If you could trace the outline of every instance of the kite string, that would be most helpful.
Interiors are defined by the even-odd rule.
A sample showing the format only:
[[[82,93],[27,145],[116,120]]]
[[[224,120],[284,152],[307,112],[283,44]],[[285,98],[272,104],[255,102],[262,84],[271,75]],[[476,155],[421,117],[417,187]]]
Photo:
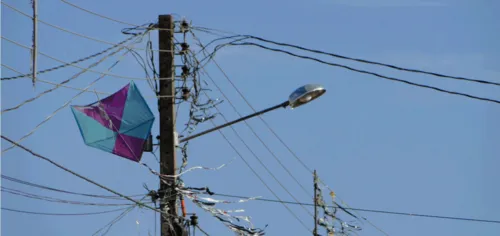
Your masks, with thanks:
[[[24,140],[30,136],[35,132],[44,124],[51,119],[60,111],[67,106],[75,99],[86,92],[87,90],[100,80],[106,76],[106,74],[101,74],[97,79],[92,82],[80,92],[73,97],[69,100],[47,117],[41,122],[33,129],[27,134],[22,137],[18,140],[15,142],[19,143]],[[129,52],[127,49],[120,57],[120,58],[107,69],[107,72],[111,71],[118,63],[122,61]],[[17,145],[13,145],[3,150],[2,149],[1,155],[2,154],[15,147]],[[125,47],[121,47],[121,48],[117,50],[121,50]],[[142,40],[144,33],[140,39]],[[134,43],[131,44],[135,44],[135,41]]]

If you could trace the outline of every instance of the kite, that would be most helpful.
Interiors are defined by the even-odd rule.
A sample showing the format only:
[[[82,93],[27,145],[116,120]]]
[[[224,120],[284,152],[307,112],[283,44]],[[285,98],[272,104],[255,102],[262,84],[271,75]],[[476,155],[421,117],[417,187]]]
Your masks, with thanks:
[[[140,161],[143,151],[143,146],[150,133],[155,118],[142,95],[133,82],[130,83],[115,93],[101,100],[85,106],[80,106],[72,105],[71,108],[79,128],[84,141],[86,145],[117,155],[136,162]]]

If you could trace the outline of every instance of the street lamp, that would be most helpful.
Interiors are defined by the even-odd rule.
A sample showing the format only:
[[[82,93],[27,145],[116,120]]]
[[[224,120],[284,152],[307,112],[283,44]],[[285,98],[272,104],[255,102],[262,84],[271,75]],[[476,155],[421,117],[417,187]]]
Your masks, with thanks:
[[[290,95],[288,100],[280,104],[240,118],[222,125],[218,126],[188,137],[179,140],[179,143],[185,142],[192,139],[203,135],[217,130],[234,124],[265,113],[275,110],[279,108],[285,108],[288,106],[293,109],[310,102],[314,100],[324,94],[326,90],[323,86],[315,84],[307,84],[297,89]]]

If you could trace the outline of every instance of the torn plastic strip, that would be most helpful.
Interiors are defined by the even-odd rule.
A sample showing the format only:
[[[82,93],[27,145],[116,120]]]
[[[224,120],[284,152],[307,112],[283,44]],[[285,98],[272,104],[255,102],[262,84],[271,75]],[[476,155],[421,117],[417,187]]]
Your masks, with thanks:
[[[210,167],[198,166],[192,167],[178,174],[174,175],[161,175],[159,176],[166,177],[172,178],[172,177],[176,178],[181,176],[191,171],[199,169],[208,170],[217,171],[226,166],[227,165],[229,165],[234,159],[229,162],[230,163],[223,164],[218,167]]]
[[[261,196],[245,198],[243,199],[239,199],[235,201],[221,200],[205,197],[200,197],[198,196],[195,198],[200,199],[201,199],[207,202],[214,203],[232,204],[233,203],[244,203],[249,201],[254,200],[261,198]],[[194,194],[194,192],[188,190],[184,190],[181,188],[179,188],[179,191],[184,193],[185,194]],[[211,195],[215,194],[208,189],[208,188],[199,188],[197,189],[204,190],[206,189],[209,192],[207,193]]]
[[[223,210],[215,208],[216,203],[210,202],[205,202],[198,200],[198,196],[190,191],[183,190],[184,195],[191,200],[198,206],[208,212],[221,221],[229,228],[233,231],[241,235],[264,235],[261,229],[254,229],[249,216],[233,216],[228,213],[239,212],[243,210]],[[231,219],[239,221],[243,220],[253,227],[246,227],[235,224]]]

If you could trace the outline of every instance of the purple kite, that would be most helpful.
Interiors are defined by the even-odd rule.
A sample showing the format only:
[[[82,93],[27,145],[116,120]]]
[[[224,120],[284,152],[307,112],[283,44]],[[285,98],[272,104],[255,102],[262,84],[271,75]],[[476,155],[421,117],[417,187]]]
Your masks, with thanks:
[[[140,162],[143,151],[143,146],[150,133],[155,118],[143,97],[133,82],[130,83],[117,92],[101,100],[86,106],[71,106],[75,118],[80,130],[82,136],[86,145],[123,157],[136,162]]]

